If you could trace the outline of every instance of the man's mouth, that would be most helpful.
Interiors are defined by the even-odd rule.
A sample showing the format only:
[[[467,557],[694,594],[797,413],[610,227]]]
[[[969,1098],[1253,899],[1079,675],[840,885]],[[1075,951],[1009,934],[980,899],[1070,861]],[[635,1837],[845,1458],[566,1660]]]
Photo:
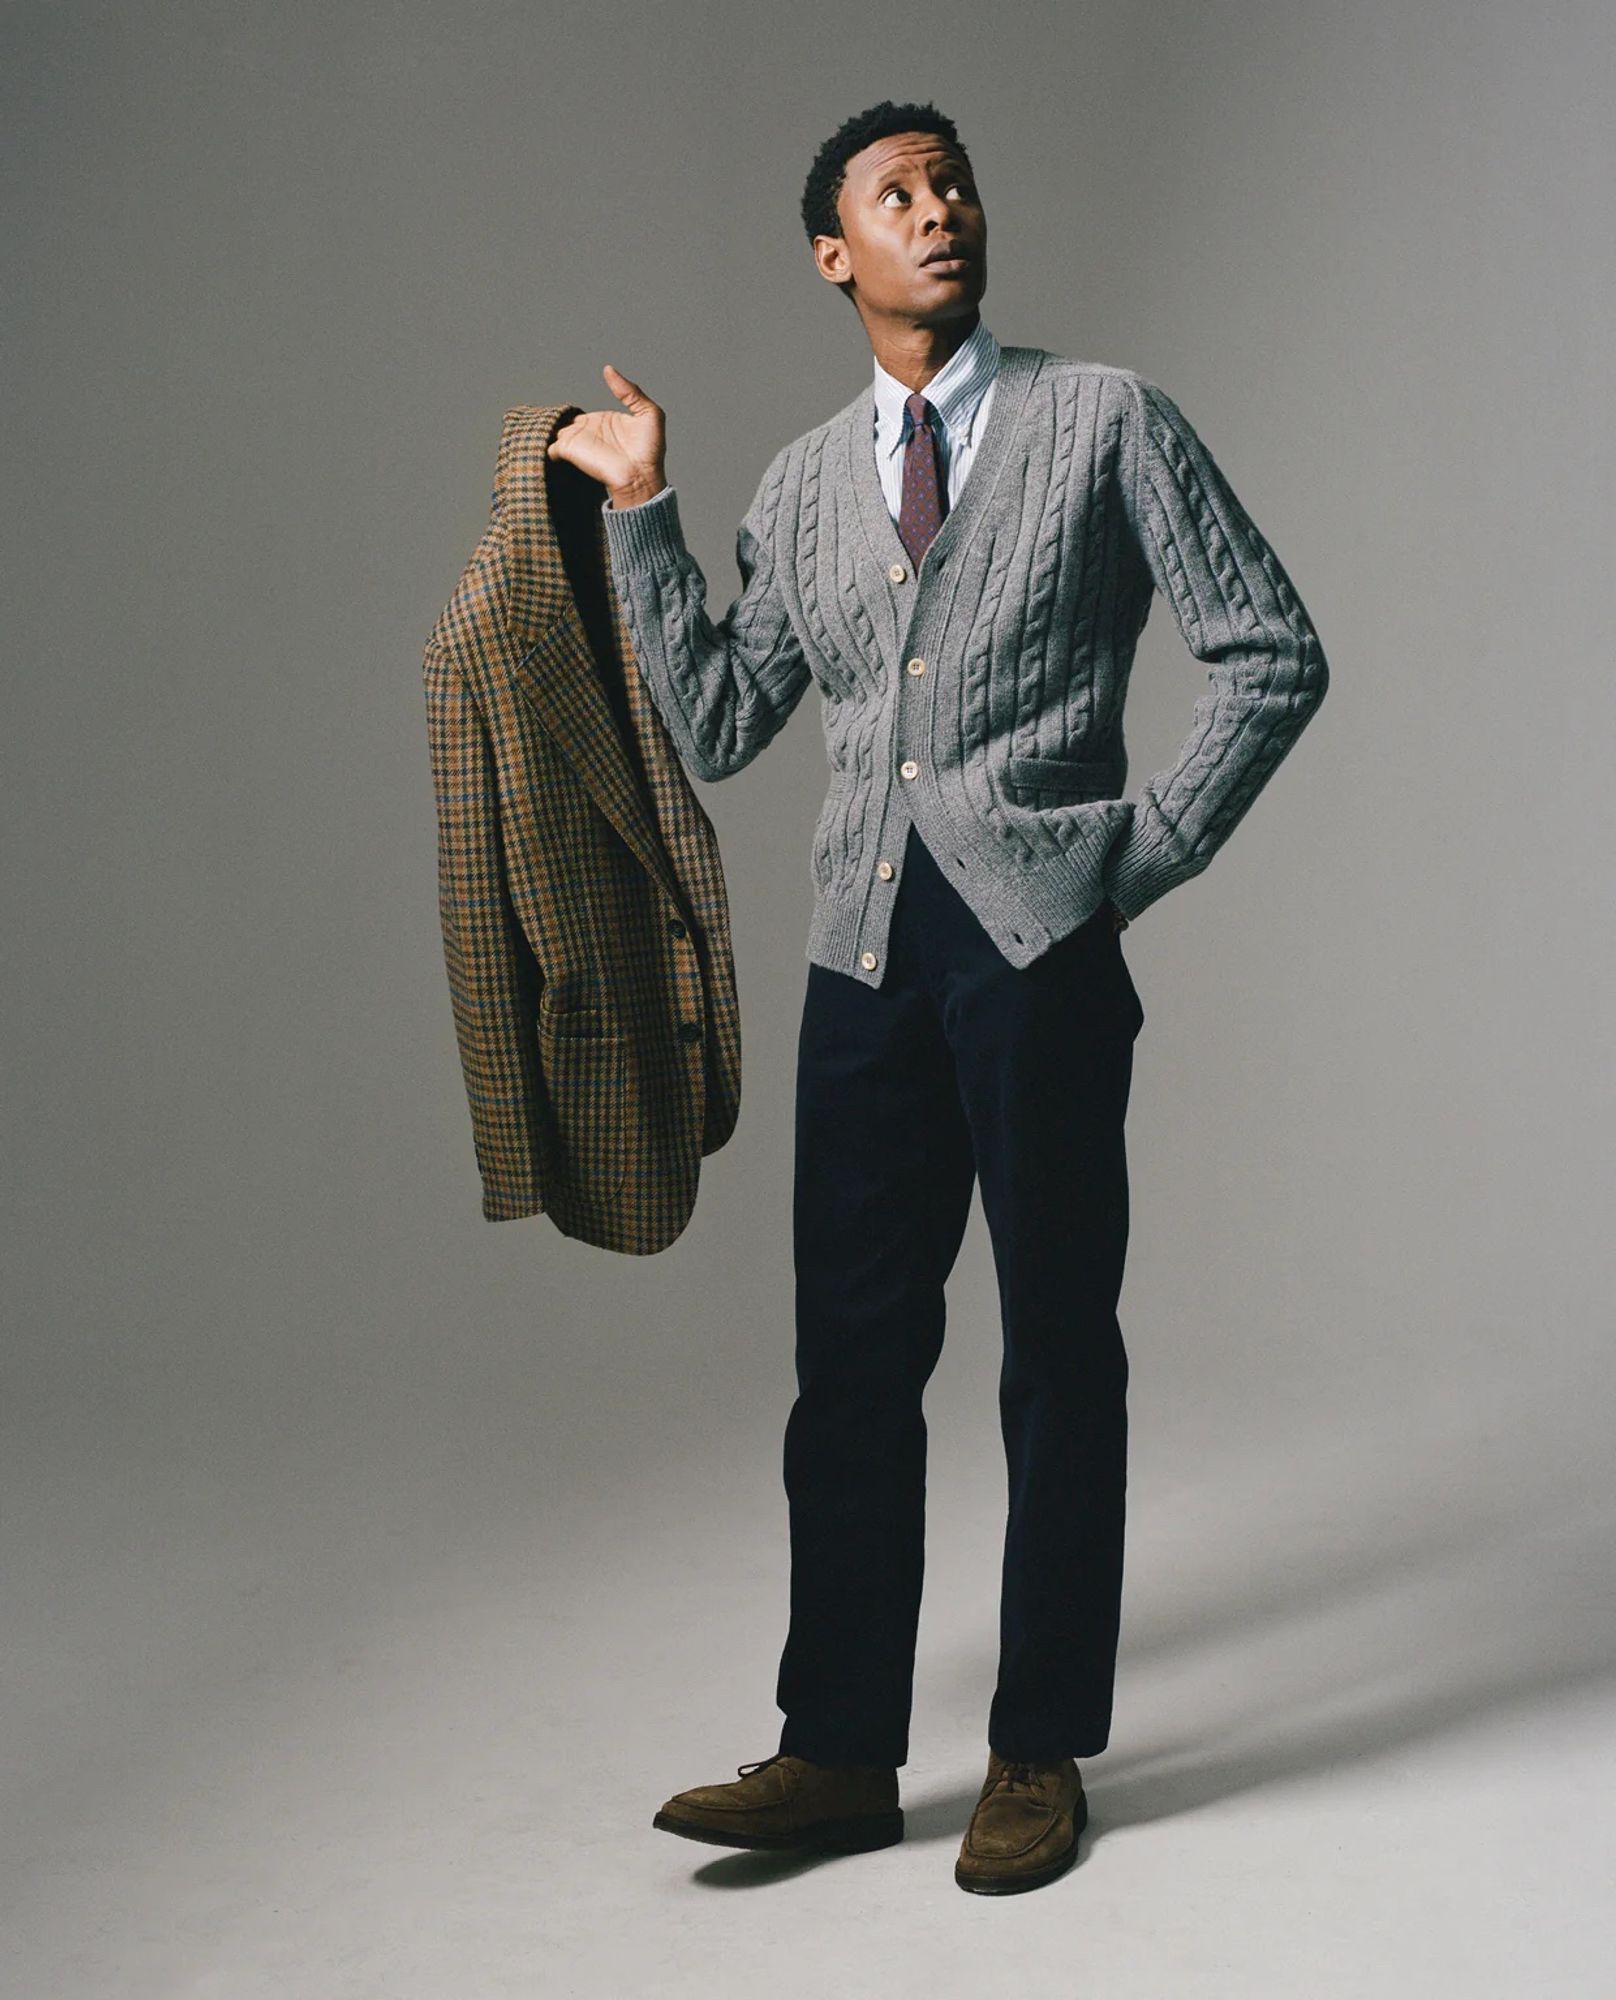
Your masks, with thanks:
[[[927,252],[921,260],[921,268],[939,266],[945,271],[965,268],[974,261],[973,254],[958,245],[941,245]]]

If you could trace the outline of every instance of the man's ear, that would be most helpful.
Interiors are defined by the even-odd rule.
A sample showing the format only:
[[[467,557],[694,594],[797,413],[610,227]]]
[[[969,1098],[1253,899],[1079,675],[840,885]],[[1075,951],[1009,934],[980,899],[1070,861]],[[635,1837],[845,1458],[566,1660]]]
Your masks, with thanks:
[[[845,284],[851,276],[850,262],[844,238],[822,234],[813,239],[815,260],[821,276],[834,283]]]

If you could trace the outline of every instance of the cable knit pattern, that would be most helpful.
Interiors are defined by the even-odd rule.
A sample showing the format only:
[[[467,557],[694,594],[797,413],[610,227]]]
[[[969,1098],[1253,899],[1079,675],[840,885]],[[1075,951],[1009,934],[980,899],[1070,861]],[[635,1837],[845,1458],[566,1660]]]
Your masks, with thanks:
[[[736,535],[740,592],[716,623],[706,610],[707,581],[685,543],[673,486],[631,509],[604,508],[612,570],[645,683],[689,771],[710,783],[738,773],[773,739],[811,685],[819,688],[831,780],[810,847],[815,899],[807,956],[878,987],[907,828],[911,821],[1009,961],[1025,967],[1109,897],[1128,919],[1207,866],[1323,700],[1329,675],[1319,638],[1290,579],[1173,398],[1132,370],[1006,345],[976,456],[916,575],[884,497],[873,451],[871,389],[775,454]],[[1123,713],[1137,641],[1158,594],[1208,678],[1177,759],[1127,797]]]

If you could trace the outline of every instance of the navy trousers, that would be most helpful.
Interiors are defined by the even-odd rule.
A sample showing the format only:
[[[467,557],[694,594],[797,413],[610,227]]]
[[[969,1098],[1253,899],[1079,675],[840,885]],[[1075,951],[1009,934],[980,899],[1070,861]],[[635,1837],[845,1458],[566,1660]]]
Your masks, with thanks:
[[[911,826],[902,861],[881,988],[810,964],[798,1047],[794,1180],[796,1393],[783,1442],[791,1557],[789,1630],[779,1667],[780,1749],[823,1762],[905,1764],[923,1569],[926,1428],[921,1401],[944,1340],[946,1281],[955,1262],[978,1178],[997,1271],[1003,1350],[998,1398],[1008,1475],[997,1682],[988,1718],[988,1744],[1003,1756],[1042,1760],[1098,1754],[1108,1743],[1120,1617],[1125,1509],[1128,1365],[1117,1315],[1129,1221],[1124,1125],[1135,1041],[1145,1018],[1108,905],[1022,970],[1007,962]]]

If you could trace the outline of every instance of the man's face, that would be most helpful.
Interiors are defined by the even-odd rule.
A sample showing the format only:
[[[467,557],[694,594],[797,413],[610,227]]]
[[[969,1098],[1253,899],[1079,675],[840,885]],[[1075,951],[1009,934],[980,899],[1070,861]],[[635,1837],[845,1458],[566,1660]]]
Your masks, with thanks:
[[[972,314],[986,287],[986,217],[969,170],[957,150],[936,135],[907,132],[877,141],[849,159],[837,202],[843,235],[814,238],[817,268],[832,282],[854,281],[854,295],[863,312],[930,324]],[[960,262],[935,261],[944,247],[963,254]]]

